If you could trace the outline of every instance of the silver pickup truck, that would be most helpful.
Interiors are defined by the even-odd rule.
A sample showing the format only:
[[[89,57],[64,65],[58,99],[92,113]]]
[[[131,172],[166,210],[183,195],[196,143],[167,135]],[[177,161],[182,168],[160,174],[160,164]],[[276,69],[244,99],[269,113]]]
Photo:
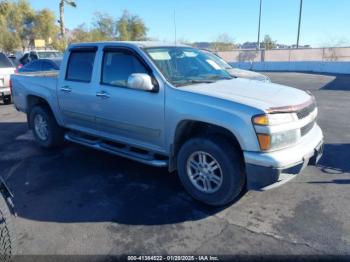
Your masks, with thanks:
[[[308,164],[316,164],[322,154],[323,136],[321,129],[316,123],[317,109],[314,97],[303,91],[276,84],[239,78],[235,78],[202,51],[188,46],[141,42],[105,42],[95,43],[72,44],[65,53],[59,73],[42,72],[28,75],[12,75],[13,100],[17,109],[26,113],[37,143],[46,148],[58,146],[64,139],[158,167],[168,167],[170,172],[177,170],[178,175],[184,187],[192,197],[209,205],[224,205],[232,201],[246,189],[266,189],[285,182],[294,177]]]

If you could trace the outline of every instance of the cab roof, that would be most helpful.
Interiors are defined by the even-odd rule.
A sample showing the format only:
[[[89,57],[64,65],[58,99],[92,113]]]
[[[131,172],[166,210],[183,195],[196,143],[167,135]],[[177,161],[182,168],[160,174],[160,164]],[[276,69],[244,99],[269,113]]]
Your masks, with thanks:
[[[125,45],[137,47],[142,48],[161,47],[186,47],[190,47],[187,45],[179,44],[162,42],[150,41],[105,41],[103,42],[93,42],[77,43],[71,44],[70,47],[87,46],[95,45],[100,46],[111,45],[115,44],[116,45]]]

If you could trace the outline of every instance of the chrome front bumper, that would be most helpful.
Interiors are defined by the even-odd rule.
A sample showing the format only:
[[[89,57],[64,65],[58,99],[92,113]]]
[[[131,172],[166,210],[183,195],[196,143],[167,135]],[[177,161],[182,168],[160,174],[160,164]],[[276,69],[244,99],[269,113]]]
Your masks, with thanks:
[[[303,170],[308,165],[316,165],[323,153],[323,135],[319,126],[315,124],[314,128],[304,137],[300,143],[292,147],[281,150],[266,153],[245,151],[244,155],[246,167],[247,181],[248,189],[259,189],[268,187],[269,188],[274,187],[274,185],[279,185],[293,178]]]

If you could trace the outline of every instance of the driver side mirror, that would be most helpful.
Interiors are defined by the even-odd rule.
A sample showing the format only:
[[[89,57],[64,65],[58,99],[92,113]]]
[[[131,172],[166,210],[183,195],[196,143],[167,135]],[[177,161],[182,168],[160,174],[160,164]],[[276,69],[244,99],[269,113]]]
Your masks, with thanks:
[[[127,86],[128,87],[134,89],[142,90],[147,91],[154,91],[155,87],[152,82],[152,78],[147,74],[141,73],[133,73],[128,77]]]

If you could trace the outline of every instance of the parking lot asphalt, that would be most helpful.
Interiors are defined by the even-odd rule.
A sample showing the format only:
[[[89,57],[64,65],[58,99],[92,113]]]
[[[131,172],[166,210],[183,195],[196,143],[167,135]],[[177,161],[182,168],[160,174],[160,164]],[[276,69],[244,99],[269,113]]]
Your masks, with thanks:
[[[288,183],[265,192],[250,191],[238,201],[225,208],[215,209],[204,206],[191,199],[181,186],[175,174],[168,174],[167,170],[155,168],[80,146],[68,143],[62,148],[50,151],[41,149],[34,144],[31,133],[27,131],[25,115],[16,111],[12,105],[7,106],[0,104],[0,172],[8,181],[15,194],[15,208],[18,215],[14,220],[17,233],[18,254],[82,254],[86,255],[151,254],[212,254],[223,255],[228,254],[273,255],[300,254],[350,254],[350,83],[350,75],[322,75],[302,73],[267,73],[272,81],[311,91],[316,97],[319,108],[319,123],[325,134],[325,153],[318,167],[308,167],[304,172]]]

